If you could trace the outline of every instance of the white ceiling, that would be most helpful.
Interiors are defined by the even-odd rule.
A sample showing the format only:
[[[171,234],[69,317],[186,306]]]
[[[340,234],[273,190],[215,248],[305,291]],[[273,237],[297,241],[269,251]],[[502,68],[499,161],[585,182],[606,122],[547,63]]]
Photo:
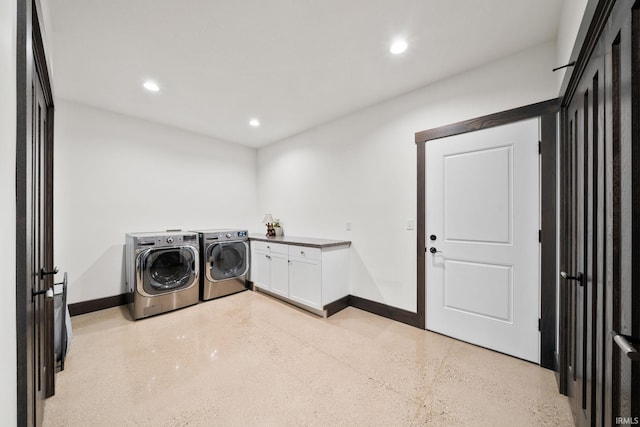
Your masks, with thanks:
[[[357,110],[556,37],[563,0],[156,0],[50,0],[53,53],[52,72],[56,96],[62,98],[193,131],[221,139],[255,147],[263,146]],[[395,57],[388,51],[392,38],[405,36],[410,46],[404,54]],[[162,90],[155,94],[145,91],[141,85],[146,78],[156,80]],[[262,124],[259,128],[249,127],[248,122],[251,117],[258,117]]]

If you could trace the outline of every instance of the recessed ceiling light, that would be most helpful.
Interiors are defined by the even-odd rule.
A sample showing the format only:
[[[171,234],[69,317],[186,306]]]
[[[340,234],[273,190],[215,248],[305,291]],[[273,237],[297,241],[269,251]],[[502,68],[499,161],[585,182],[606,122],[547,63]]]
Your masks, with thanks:
[[[154,82],[149,80],[143,83],[143,87],[149,91],[154,92],[158,92],[160,89],[158,85]]]
[[[390,52],[393,54],[400,54],[406,51],[406,50],[408,46],[407,42],[404,40],[400,39],[395,41],[394,41],[390,47]]]
[[[249,121],[249,125],[253,127],[259,127],[260,125],[260,121],[258,119],[254,118]]]

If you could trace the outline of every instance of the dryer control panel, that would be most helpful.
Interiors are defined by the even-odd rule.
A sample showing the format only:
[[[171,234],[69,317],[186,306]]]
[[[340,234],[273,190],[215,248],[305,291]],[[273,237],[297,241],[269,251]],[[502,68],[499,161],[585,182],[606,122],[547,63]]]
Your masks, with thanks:
[[[209,242],[214,241],[225,241],[244,240],[248,239],[248,230],[234,230],[220,229],[218,230],[200,230],[195,232],[200,233],[200,237],[205,241]]]
[[[218,235],[213,237],[218,237],[218,240],[245,240],[248,236],[248,231],[244,230],[224,230],[214,234]]]

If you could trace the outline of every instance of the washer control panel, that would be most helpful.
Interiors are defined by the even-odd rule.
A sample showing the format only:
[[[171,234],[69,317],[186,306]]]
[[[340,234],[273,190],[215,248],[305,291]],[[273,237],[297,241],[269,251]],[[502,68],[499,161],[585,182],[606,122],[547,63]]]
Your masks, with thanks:
[[[136,248],[149,247],[155,246],[156,247],[167,247],[179,245],[198,245],[199,241],[198,234],[194,232],[186,232],[176,233],[160,232],[156,233],[152,232],[145,232],[143,233],[128,233],[127,236],[131,236],[135,239],[134,242]]]

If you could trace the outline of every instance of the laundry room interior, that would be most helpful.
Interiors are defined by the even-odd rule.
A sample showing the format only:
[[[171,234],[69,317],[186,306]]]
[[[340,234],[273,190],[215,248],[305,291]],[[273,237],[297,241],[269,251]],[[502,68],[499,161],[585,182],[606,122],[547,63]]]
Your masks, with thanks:
[[[558,373],[561,360],[560,252],[560,180],[561,102],[586,33],[603,0],[572,0],[460,2],[430,1],[223,2],[34,0],[32,13],[38,18],[55,111],[53,129],[53,235],[54,273],[56,283],[67,273],[66,298],[74,331],[66,367],[56,375],[56,394],[44,403],[43,425],[128,422],[115,408],[127,396],[142,400],[127,407],[132,425],[213,425],[325,425],[393,423],[400,425],[542,424],[579,425]],[[429,268],[447,255],[446,239],[430,231],[425,142],[418,134],[470,124],[500,114],[531,120],[536,153],[550,136],[554,149],[552,169],[535,168],[532,247],[538,254],[530,320],[534,340],[529,355],[450,334],[428,326]],[[106,355],[119,363],[135,351],[135,342],[148,355],[133,357],[138,365],[123,368],[131,378],[120,398],[115,384],[105,385],[106,410],[92,399],[83,410],[70,414],[71,398],[82,398],[79,385],[91,380],[88,348],[106,348],[95,362],[115,370]],[[460,293],[459,300],[489,306],[480,316],[502,324],[518,323],[511,265],[504,267],[506,288],[494,285],[495,297]],[[211,378],[193,373],[218,360],[228,373],[245,368],[257,383],[248,396],[249,409],[219,406],[251,389],[251,379],[218,377],[226,389],[214,391],[218,403],[204,396]],[[188,296],[158,296],[182,280],[145,270],[145,263],[161,262],[153,250],[181,249],[180,261],[165,259],[165,263],[182,263],[192,286]],[[545,287],[541,232],[548,188],[553,190],[553,242],[553,282]],[[291,262],[319,262],[318,293],[294,295]],[[281,254],[289,264],[289,290],[260,282],[258,270]],[[314,393],[332,394],[323,377],[328,370],[348,397],[312,404],[311,390],[298,395],[298,378],[307,378]],[[226,262],[235,262],[242,279],[224,292],[217,289],[216,267],[235,245]],[[185,332],[178,327],[183,322],[221,321],[228,332],[214,344],[204,336],[215,324]],[[166,389],[179,388],[199,398],[171,412]],[[522,240],[508,218],[504,240],[478,237],[505,247]],[[371,418],[375,405],[362,403],[368,395],[390,402],[387,414]],[[518,391],[514,393],[490,380],[497,371]],[[166,361],[175,376],[151,371]],[[225,345],[243,365],[224,359]],[[510,183],[507,197],[518,199],[518,187]],[[180,381],[179,368],[188,373],[190,387]],[[553,183],[546,183],[541,170],[552,171]],[[554,294],[551,304],[544,306],[545,291]],[[505,156],[511,163],[517,153],[508,147]],[[275,365],[288,365],[276,380]],[[154,285],[137,292],[138,281]],[[498,405],[495,413],[484,412],[487,405]],[[124,380],[124,373],[114,373],[113,382]],[[503,291],[506,308],[497,307]],[[280,235],[270,236],[275,221]],[[448,228],[455,218],[447,211]],[[206,363],[195,359],[206,352]],[[275,389],[282,397],[267,396]]]
[[[69,302],[73,303],[117,295],[122,292],[124,233],[172,229],[235,228],[264,233],[262,221],[266,212],[281,220],[285,235],[351,240],[350,291],[355,295],[408,311],[416,311],[416,286],[415,229],[409,230],[406,223],[416,220],[416,149],[413,139],[414,132],[556,98],[560,82],[553,68],[562,61],[556,40],[550,39],[489,62],[483,57],[476,66],[396,97],[339,117],[310,129],[257,148],[252,146],[269,122],[263,118],[261,128],[250,128],[244,116],[238,126],[246,126],[250,144],[235,144],[217,138],[63,99],[56,99],[55,156],[55,249],[57,264],[70,271]],[[141,100],[146,105],[162,101],[163,91]],[[77,230],[91,230],[91,244],[87,244],[85,233]],[[399,58],[387,58],[397,68]],[[144,91],[132,82],[131,90]]]

